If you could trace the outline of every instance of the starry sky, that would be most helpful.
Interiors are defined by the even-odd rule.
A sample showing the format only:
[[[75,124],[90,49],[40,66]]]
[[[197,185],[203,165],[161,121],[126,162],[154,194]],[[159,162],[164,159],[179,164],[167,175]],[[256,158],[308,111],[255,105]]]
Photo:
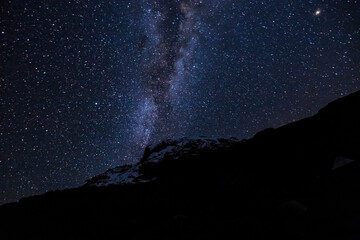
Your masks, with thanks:
[[[168,138],[203,135],[214,137],[250,138],[258,131],[268,127],[276,127],[311,115],[330,101],[360,89],[360,1],[356,0],[178,0],[71,0],[65,1],[45,0],[39,1],[1,0],[0,8],[0,204],[17,200],[22,197],[81,185],[87,179],[112,167],[138,161],[145,146]]]

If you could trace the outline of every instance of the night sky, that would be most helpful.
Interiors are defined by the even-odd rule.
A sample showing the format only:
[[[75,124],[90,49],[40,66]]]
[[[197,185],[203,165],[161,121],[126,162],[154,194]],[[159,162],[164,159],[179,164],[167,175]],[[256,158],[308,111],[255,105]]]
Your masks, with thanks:
[[[137,162],[145,146],[167,138],[187,136],[197,136],[250,138],[258,131],[268,127],[276,127],[311,115],[332,100],[360,89],[360,0],[266,0],[131,0],[102,1],[94,0],[58,1],[54,0],[30,1],[0,1],[0,204],[16,200],[22,197],[57,189],[79,186],[87,179],[117,165]]]

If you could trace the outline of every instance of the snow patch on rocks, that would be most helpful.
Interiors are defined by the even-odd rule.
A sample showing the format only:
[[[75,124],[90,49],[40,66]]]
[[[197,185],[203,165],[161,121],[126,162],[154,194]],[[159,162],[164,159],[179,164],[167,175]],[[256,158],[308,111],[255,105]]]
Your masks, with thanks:
[[[86,186],[99,186],[97,187],[112,185],[120,185],[133,184],[138,182],[141,181],[139,177],[139,166],[137,165],[124,165],[111,169],[107,170],[106,172],[88,180],[87,181],[85,185]]]
[[[230,147],[241,141],[235,138],[218,138],[198,137],[196,138],[183,138],[166,140],[160,143],[147,146],[145,150],[144,155],[140,161],[133,165],[125,165],[113,168],[108,170],[104,173],[92,178],[86,182],[85,186],[95,186],[99,187],[113,185],[123,185],[148,182],[154,180],[154,178],[150,179],[145,179],[141,173],[141,166],[148,163],[158,163],[165,159],[177,160],[183,157],[190,156],[196,156],[206,151],[217,150],[217,149]]]

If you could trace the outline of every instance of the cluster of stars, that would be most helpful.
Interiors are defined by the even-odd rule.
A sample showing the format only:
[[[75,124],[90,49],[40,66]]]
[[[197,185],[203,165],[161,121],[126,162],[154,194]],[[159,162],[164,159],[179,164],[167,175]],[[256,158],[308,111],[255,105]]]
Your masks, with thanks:
[[[72,1],[29,1],[7,0],[0,3],[0,183],[0,204],[53,189],[67,188],[81,185],[87,179],[111,167],[138,161],[145,145],[173,137],[201,135],[246,138],[267,127],[276,127],[313,114],[330,101],[360,88],[360,2],[356,0],[318,0],[304,1],[276,0],[272,1],[200,0],[159,1],[155,0],[127,1],[76,0]]]

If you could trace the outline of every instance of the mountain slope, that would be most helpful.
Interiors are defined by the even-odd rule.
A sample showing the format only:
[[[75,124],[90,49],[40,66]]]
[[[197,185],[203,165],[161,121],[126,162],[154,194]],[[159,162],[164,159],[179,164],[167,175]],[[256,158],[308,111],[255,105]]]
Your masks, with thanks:
[[[235,138],[226,139],[220,138],[212,138],[200,137],[198,138],[191,138],[169,139],[155,145],[150,145],[146,147],[143,158],[137,163],[133,165],[128,165],[117,167],[113,169],[110,169],[103,174],[97,176],[87,181],[86,186],[96,186],[121,185],[149,182],[147,181],[155,180],[157,176],[153,173],[154,169],[168,161],[174,161],[204,154],[207,152],[213,152],[222,149],[230,148],[240,141]]]
[[[360,91],[333,102],[322,109],[315,116],[274,129],[267,129],[257,134],[249,140],[239,141],[235,139],[210,139],[206,138],[169,140],[155,146],[150,146],[145,150],[143,159],[137,164],[112,169],[90,180],[80,188],[51,192],[42,195],[23,199],[16,203],[0,206],[0,238],[5,239],[103,239],[108,237],[130,239],[234,239],[268,239],[273,237],[279,239],[360,239],[360,197],[356,190],[360,188],[360,165],[357,161],[360,157],[360,118],[358,111],[360,104]]]

